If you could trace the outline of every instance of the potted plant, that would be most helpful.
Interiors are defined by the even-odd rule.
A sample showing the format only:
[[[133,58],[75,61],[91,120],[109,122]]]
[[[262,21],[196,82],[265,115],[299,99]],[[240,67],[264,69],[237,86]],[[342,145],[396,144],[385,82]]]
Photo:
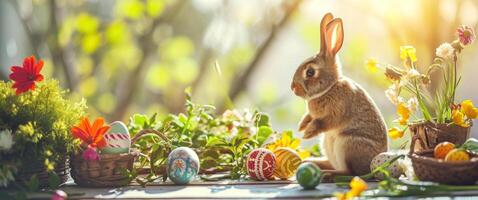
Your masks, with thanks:
[[[417,63],[416,50],[411,46],[402,46],[400,49],[400,57],[403,62],[401,67],[390,65],[380,65],[373,59],[369,60],[367,64],[373,67],[378,67],[383,69],[388,80],[392,83],[385,93],[387,97],[393,104],[397,106],[397,113],[400,117],[395,121],[402,127],[394,127],[389,129],[388,134],[392,139],[401,138],[408,129],[412,135],[411,152],[433,148],[438,144],[445,141],[453,142],[458,145],[463,144],[469,136],[472,120],[478,117],[478,109],[475,108],[471,100],[465,100],[457,104],[456,91],[461,79],[458,69],[458,59],[463,48],[471,44],[475,39],[475,34],[473,29],[467,26],[463,26],[457,30],[458,38],[454,41],[450,43],[443,43],[436,49],[436,53],[434,61],[431,65],[425,68],[420,68]],[[435,73],[441,73],[442,79],[435,85],[436,89],[428,89],[432,82],[430,76]],[[416,120],[410,120],[413,116]]]
[[[67,155],[78,147],[78,143],[74,141],[70,133],[70,129],[79,119],[83,114],[86,107],[84,101],[75,103],[65,98],[66,92],[60,88],[58,81],[51,79],[44,80],[41,70],[43,66],[43,60],[35,61],[35,57],[31,56],[24,59],[23,66],[11,66],[10,82],[0,81],[0,164],[0,186],[4,187],[15,181],[22,183],[29,182],[37,188],[53,184],[57,185],[67,180],[69,169]]]

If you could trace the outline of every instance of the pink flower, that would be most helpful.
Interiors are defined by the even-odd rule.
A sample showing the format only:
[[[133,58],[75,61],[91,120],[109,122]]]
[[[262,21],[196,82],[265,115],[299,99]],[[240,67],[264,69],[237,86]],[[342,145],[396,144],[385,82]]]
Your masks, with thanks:
[[[96,148],[89,147],[85,150],[84,150],[82,155],[85,160],[92,161],[96,161],[100,159],[99,155],[96,150]]]
[[[468,45],[472,43],[476,38],[475,32],[474,32],[473,28],[465,25],[457,29],[458,36],[461,44],[466,45]]]
[[[56,190],[54,194],[52,195],[51,200],[66,200],[67,198],[67,193],[63,192],[65,191],[60,190]]]

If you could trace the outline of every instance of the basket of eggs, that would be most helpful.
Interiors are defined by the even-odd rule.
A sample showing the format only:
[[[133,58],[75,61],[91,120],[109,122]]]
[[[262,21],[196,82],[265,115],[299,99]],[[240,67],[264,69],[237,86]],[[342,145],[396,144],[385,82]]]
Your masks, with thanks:
[[[415,173],[419,180],[436,182],[444,184],[457,185],[468,185],[475,184],[478,179],[478,140],[471,138],[461,145],[456,145],[450,142],[443,142],[436,145],[434,149],[425,150],[417,152],[410,153],[409,156],[412,161],[412,165]]]
[[[78,153],[70,155],[71,163],[71,176],[77,185],[89,187],[100,187],[123,186],[129,184],[130,180],[129,177],[121,172],[125,169],[132,170],[135,161],[139,154],[139,151],[131,147],[139,138],[148,133],[152,133],[157,135],[166,141],[168,139],[158,131],[146,129],[139,132],[132,138],[130,138],[129,132],[125,124],[118,121],[105,126],[103,118],[98,118],[91,124],[87,118],[84,118],[79,125],[73,127],[71,131],[74,137],[82,140],[81,149]]]

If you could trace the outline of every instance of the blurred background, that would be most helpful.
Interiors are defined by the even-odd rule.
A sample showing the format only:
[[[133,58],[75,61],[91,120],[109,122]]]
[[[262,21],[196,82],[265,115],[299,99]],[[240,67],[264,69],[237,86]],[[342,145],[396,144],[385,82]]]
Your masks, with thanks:
[[[304,59],[315,54],[319,47],[319,25],[323,14],[330,12],[344,20],[345,42],[340,54],[344,74],[355,80],[367,90],[376,102],[384,115],[390,127],[395,116],[395,107],[383,96],[388,84],[382,72],[365,67],[365,61],[372,57],[383,63],[400,64],[399,45],[414,45],[417,49],[418,65],[425,67],[431,63],[436,49],[442,42],[450,42],[456,38],[455,29],[464,24],[476,28],[478,17],[478,0],[337,0],[171,0],[79,0],[71,1],[49,0],[0,0],[0,79],[7,80],[10,66],[21,65],[23,57],[33,55],[47,62],[42,73],[48,77],[59,79],[62,85],[71,91],[71,98],[78,99],[83,97],[87,99],[91,116],[102,116],[110,120],[126,120],[134,113],[166,115],[183,111],[184,90],[190,86],[194,102],[216,105],[219,112],[229,108],[259,109],[270,114],[274,126],[277,130],[290,129],[295,130],[298,122],[305,111],[305,102],[290,92],[290,83],[296,68]],[[471,99],[478,103],[478,79],[474,77],[478,72],[477,44],[464,50],[460,62],[463,79],[458,95],[458,99]],[[394,141],[394,148],[401,144]]]

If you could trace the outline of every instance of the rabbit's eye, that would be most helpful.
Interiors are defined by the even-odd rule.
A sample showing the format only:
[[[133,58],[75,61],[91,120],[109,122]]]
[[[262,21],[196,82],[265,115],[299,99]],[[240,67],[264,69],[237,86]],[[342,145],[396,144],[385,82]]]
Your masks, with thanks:
[[[307,68],[306,75],[308,77],[313,77],[315,74],[315,70],[311,68],[309,68],[308,70]]]

